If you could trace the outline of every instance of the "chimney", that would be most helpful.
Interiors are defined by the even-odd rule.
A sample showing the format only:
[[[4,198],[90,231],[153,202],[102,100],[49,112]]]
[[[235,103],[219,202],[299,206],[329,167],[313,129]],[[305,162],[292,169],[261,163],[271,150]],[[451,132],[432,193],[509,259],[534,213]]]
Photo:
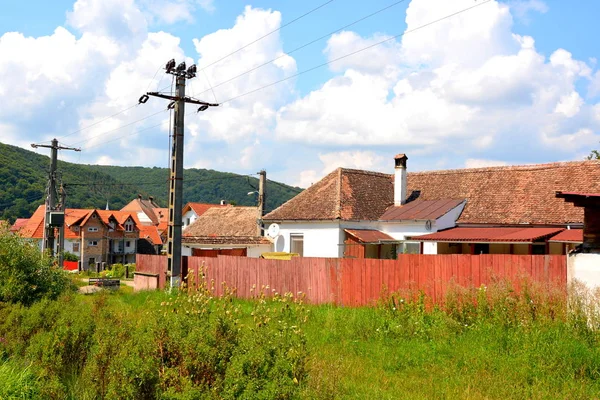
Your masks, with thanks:
[[[152,204],[153,203],[154,197],[153,196],[149,196],[149,200]]]
[[[405,204],[407,196],[407,172],[406,168],[407,156],[402,153],[394,156],[395,164],[394,191],[394,206],[400,206]]]
[[[143,194],[138,194],[138,199],[140,199],[141,200],[143,196],[141,195]]]
[[[226,200],[221,200],[220,203],[220,205],[225,206],[223,205],[227,205],[230,203]]]

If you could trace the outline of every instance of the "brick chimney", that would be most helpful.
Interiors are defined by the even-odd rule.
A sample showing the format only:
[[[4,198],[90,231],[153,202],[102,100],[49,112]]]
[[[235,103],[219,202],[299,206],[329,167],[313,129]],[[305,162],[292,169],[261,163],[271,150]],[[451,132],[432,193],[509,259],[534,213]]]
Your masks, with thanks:
[[[399,206],[405,204],[407,196],[407,171],[406,167],[407,161],[407,156],[402,153],[394,156],[395,164],[394,191],[394,205]]]

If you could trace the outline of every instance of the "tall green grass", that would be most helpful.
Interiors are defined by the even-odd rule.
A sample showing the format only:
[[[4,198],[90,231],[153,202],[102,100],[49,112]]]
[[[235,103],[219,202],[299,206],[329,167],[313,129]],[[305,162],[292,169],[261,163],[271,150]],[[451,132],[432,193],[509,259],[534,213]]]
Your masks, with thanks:
[[[10,369],[0,373],[0,377],[23,374],[24,392],[30,383],[35,391],[24,398],[119,399],[231,399],[235,398],[258,399],[428,399],[432,398],[457,399],[581,399],[600,398],[600,315],[597,298],[576,286],[569,297],[564,290],[522,282],[518,292],[502,281],[486,288],[452,288],[442,305],[436,305],[420,292],[386,293],[375,307],[347,308],[328,305],[308,306],[290,294],[270,298],[259,292],[255,300],[238,300],[233,292],[218,300],[203,284],[198,291],[123,293],[100,293],[92,296],[66,295],[56,301],[44,300],[30,307],[0,304],[0,359],[9,359]]]
[[[40,398],[40,390],[37,377],[32,373],[29,366],[23,366],[9,361],[0,362],[0,399],[5,400],[30,399],[35,399]]]

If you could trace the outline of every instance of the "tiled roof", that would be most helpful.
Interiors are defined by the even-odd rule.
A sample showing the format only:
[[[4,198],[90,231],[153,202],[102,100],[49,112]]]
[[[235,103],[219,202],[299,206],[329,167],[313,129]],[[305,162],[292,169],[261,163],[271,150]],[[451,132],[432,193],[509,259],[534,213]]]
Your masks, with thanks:
[[[583,243],[583,229],[569,229],[561,232],[554,236],[549,239],[550,242],[557,242],[578,243]]]
[[[159,212],[163,212],[168,218],[168,215],[165,208],[159,208],[155,202],[151,200],[146,200],[139,198],[133,200],[121,209],[121,211],[132,212],[141,212],[145,213],[152,222],[153,225],[157,225],[161,222],[161,217],[159,216]]]
[[[401,206],[390,206],[379,219],[382,221],[405,220],[434,220],[439,218],[460,205],[465,201],[463,200],[424,200],[418,199]]]
[[[384,241],[394,241],[395,239],[385,233],[378,230],[360,229],[345,229],[345,232],[353,236],[361,242],[364,243],[378,243]]]
[[[196,213],[196,215],[200,216],[209,209],[213,207],[230,207],[229,205],[211,204],[207,203],[203,203],[189,202],[184,206],[183,211],[184,214],[191,209],[192,210]]]
[[[471,243],[478,242],[482,243],[495,242],[511,243],[512,242],[521,242],[529,243],[544,239],[561,232],[564,228],[521,228],[505,227],[483,228],[459,227],[420,236],[414,236],[411,240],[425,241],[448,242],[466,242]]]
[[[139,239],[147,239],[151,244],[155,245],[159,245],[163,244],[160,235],[156,226],[149,226],[139,225]]]
[[[559,224],[582,223],[584,211],[555,197],[555,191],[594,193],[600,193],[600,160],[530,165],[422,172],[408,172],[407,177],[408,198],[425,200],[466,199],[466,205],[457,223],[470,224]],[[378,220],[387,208],[393,204],[393,175],[339,168],[278,208],[265,216],[266,220],[284,221],[303,220]]]
[[[10,232],[17,232],[21,229],[26,226],[29,220],[28,218],[17,218],[15,222],[10,228]],[[5,222],[6,224],[6,220],[1,222]]]
[[[220,244],[231,243],[242,241],[246,244],[259,243],[270,243],[265,237],[257,236],[257,225],[258,211],[256,207],[225,207],[221,208],[210,208],[185,230],[184,235],[184,241],[188,243],[192,242],[197,243],[216,243]]]
[[[348,220],[377,220],[393,202],[393,186],[391,176],[387,174],[358,170],[338,168],[318,182],[313,185],[265,216],[264,220],[333,220],[337,219]]]

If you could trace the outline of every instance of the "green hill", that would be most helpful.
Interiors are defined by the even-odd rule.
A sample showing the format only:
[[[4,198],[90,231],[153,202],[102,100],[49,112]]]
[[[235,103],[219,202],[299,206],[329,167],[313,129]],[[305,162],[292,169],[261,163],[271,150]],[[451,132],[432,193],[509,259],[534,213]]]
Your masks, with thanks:
[[[119,209],[141,193],[145,197],[153,196],[160,205],[167,207],[168,176],[170,172],[165,168],[125,167],[76,164],[58,161],[58,169],[67,190],[67,208],[105,208],[107,201],[111,209]],[[49,157],[17,147],[0,143],[0,219],[28,218],[44,201],[49,165]],[[258,178],[202,169],[185,169],[184,174],[184,204],[190,201],[212,203],[217,203],[221,200],[227,200],[238,205],[256,205],[256,195],[248,196],[247,193],[258,188]],[[267,194],[266,211],[272,210],[302,190],[277,182],[269,181],[266,188]]]

